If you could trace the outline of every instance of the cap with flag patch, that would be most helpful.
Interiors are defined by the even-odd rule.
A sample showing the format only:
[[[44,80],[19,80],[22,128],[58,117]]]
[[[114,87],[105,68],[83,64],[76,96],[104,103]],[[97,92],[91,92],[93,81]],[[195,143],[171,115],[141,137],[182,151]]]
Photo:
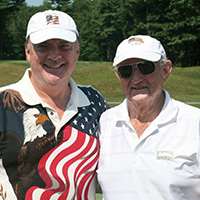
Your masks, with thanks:
[[[129,38],[122,41],[117,48],[116,54],[114,59],[113,66],[116,66],[123,61],[132,58],[137,58],[141,59],[155,62],[159,60],[160,60],[161,56],[166,59],[166,54],[164,49],[162,45],[158,40],[146,35],[137,35],[135,36],[130,36]]]
[[[55,10],[48,10],[43,12],[39,12],[32,16],[28,23],[26,39],[30,36],[30,39],[33,44],[37,44],[45,41],[51,39],[60,39],[65,40],[71,42],[75,42],[77,38],[79,35],[76,25],[73,19],[67,14],[63,12]]]

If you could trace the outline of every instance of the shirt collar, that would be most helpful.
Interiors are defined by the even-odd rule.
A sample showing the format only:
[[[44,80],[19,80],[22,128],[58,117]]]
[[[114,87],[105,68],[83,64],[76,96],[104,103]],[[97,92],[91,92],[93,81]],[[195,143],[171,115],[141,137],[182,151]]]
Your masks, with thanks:
[[[161,125],[161,124],[170,123],[168,122],[172,121],[176,120],[176,117],[178,113],[179,109],[174,100],[172,99],[167,91],[163,89],[163,90],[165,94],[165,101],[162,109],[160,113],[157,117],[156,119],[156,123]]]
[[[155,120],[158,125],[160,124],[164,124],[169,122],[175,120],[178,112],[178,107],[173,99],[172,99],[167,91],[163,89],[163,90],[165,94],[165,101],[162,109],[160,113],[156,118]],[[127,122],[130,121],[129,117],[128,106],[128,102],[127,97],[118,107],[117,113],[114,118],[115,118],[116,121],[123,121]]]
[[[42,104],[44,108],[45,107],[49,107],[49,105],[42,101],[42,100],[35,90],[31,82],[29,76],[29,72],[31,71],[30,67],[29,69],[27,69],[24,75],[20,81],[18,82],[19,86],[19,91],[25,103],[32,106],[38,104]],[[69,82],[71,89],[70,102],[76,107],[83,107],[89,105],[90,103],[87,97],[77,86],[75,82],[71,77]]]
[[[117,108],[117,113],[112,117],[117,121],[129,121],[128,106],[128,102],[127,97],[120,105],[115,108],[116,110]]]

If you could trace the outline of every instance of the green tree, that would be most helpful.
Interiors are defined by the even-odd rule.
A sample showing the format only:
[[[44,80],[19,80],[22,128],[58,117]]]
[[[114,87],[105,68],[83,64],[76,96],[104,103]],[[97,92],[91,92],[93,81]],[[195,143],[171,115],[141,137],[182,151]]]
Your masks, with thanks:
[[[199,47],[200,43],[200,14],[199,16],[200,8],[200,0],[171,0],[167,10],[168,30],[167,28],[168,34],[168,38],[169,38],[167,43],[172,55],[173,59],[178,64],[183,67],[188,66],[195,65],[199,65],[199,59],[200,51]]]
[[[19,60],[21,59],[25,59],[25,56],[24,47],[27,25],[29,20],[32,15],[40,11],[43,11],[47,9],[52,9],[51,4],[47,3],[49,2],[44,2],[42,6],[36,7],[38,6],[29,6],[25,3],[19,6],[18,10],[11,12],[7,17],[6,22],[4,26],[3,39],[4,37],[4,44],[3,48],[4,48],[3,54],[3,58],[6,59],[11,59],[11,60],[15,59]]]
[[[115,50],[114,45],[116,48],[116,40],[120,40],[122,38],[122,34],[119,30],[118,22],[117,17],[118,19],[118,10],[120,6],[120,1],[111,0],[109,1],[105,0],[101,0],[91,1],[88,0],[87,3],[81,3],[81,7],[79,6],[79,10],[85,9],[82,14],[78,14],[78,19],[80,19],[77,24],[80,29],[81,51],[80,59],[89,60],[107,61],[111,61],[113,58]],[[81,1],[79,0],[74,0],[74,8],[77,9],[76,5]]]
[[[166,49],[168,57],[172,60],[174,64],[183,67],[185,66],[200,65],[200,60],[199,56],[200,52],[199,46],[200,42],[200,0],[110,0],[44,0],[43,5],[38,7],[30,7],[22,0],[14,1],[4,0],[0,2],[0,24],[1,28],[0,35],[0,58],[2,58],[2,51],[4,59],[24,59],[24,44],[26,28],[29,19],[34,13],[48,9],[54,9],[61,10],[69,14],[75,19],[80,35],[80,60],[107,61],[112,61],[117,47],[120,42],[131,35],[142,34],[148,34],[160,40]]]
[[[7,22],[7,18],[16,10],[18,10],[21,5],[22,5],[25,0],[1,0],[0,3],[0,20],[1,18],[0,23],[0,59],[3,59],[4,43],[4,38],[5,40],[4,33],[6,32],[5,30],[5,26]]]
[[[48,2],[52,7],[53,8],[57,10],[67,11],[69,12],[70,5],[74,2],[71,0],[46,0],[46,2]]]
[[[95,44],[95,35],[94,35],[91,33],[92,29],[92,25],[91,21],[92,17],[92,11],[95,6],[95,2],[93,2],[90,0],[74,0],[74,2],[72,6],[72,11],[70,14],[74,19],[76,23],[80,36],[79,38],[80,42],[80,53],[79,60],[97,60],[98,54],[95,53],[98,52],[98,48]]]
[[[129,10],[126,14],[126,32],[132,32],[132,34],[147,34],[152,36],[160,40],[165,47],[168,56],[175,64],[184,67],[184,66],[199,65],[199,55],[200,51],[198,47],[200,43],[200,18],[199,14],[200,8],[200,1],[196,0],[131,0],[126,0],[124,6],[126,7],[125,10]],[[131,31],[129,28],[132,21],[132,26]]]

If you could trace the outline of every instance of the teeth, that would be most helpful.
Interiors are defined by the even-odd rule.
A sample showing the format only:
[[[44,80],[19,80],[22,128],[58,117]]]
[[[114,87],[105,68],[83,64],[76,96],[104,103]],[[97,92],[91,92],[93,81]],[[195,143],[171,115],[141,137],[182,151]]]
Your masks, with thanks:
[[[140,87],[136,88],[132,88],[138,90],[147,88],[145,87]]]
[[[62,65],[53,66],[45,65],[46,67],[51,68],[56,68],[54,69],[61,67]]]
[[[58,68],[62,65],[57,65],[59,66],[47,66],[50,68]]]

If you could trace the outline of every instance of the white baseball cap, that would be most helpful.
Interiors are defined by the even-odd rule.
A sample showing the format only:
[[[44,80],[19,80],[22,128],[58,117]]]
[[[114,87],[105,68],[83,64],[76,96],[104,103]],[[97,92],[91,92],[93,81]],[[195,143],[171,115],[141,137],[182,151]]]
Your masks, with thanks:
[[[161,56],[166,59],[166,54],[164,49],[161,43],[157,40],[149,36],[145,35],[138,35],[134,36],[130,36],[129,38],[122,41],[117,48],[116,54],[114,59],[113,66],[116,66],[123,61],[132,58],[137,58],[141,59],[155,62],[159,60],[160,60]]]
[[[79,35],[76,25],[73,19],[67,14],[63,12],[55,10],[48,10],[43,12],[39,12],[33,15],[30,19],[28,24],[27,31],[26,40],[30,35],[30,39],[33,44],[37,44],[45,41],[51,39],[60,39],[65,40],[71,42],[75,42],[77,38]]]

